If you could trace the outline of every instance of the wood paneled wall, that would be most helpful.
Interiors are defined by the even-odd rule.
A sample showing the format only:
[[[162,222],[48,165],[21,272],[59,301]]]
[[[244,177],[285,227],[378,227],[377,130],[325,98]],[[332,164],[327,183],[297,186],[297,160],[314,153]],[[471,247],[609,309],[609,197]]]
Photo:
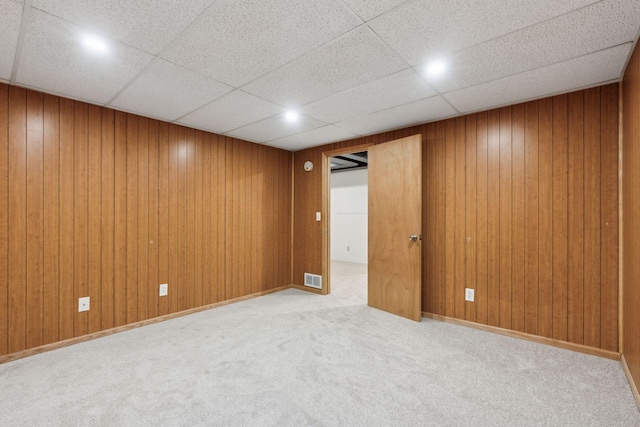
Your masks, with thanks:
[[[291,283],[291,153],[275,149],[32,91],[0,84],[0,356],[26,349],[220,301],[256,293]],[[91,311],[78,313],[78,297],[91,296]],[[158,297],[158,284],[169,283],[169,296]]]
[[[622,155],[623,165],[622,169],[623,225],[622,241],[623,267],[622,275],[623,281],[623,353],[636,387],[640,388],[640,267],[639,261],[640,256],[640,49],[636,48],[626,70],[622,84],[622,112],[623,134]]]
[[[313,214],[321,209],[321,170],[304,172],[303,163],[309,159],[319,166],[323,151],[367,143],[381,143],[417,133],[423,134],[423,311],[612,351],[618,351],[618,84],[605,86],[401,130],[295,152],[294,283],[302,283],[304,271],[320,274],[322,231]],[[464,287],[475,289],[476,302],[464,301]]]

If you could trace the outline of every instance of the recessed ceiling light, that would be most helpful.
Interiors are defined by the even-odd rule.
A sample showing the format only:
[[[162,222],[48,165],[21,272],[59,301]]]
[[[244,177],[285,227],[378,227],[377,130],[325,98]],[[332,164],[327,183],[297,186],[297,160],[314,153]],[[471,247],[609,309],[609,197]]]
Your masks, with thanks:
[[[102,40],[95,37],[85,37],[83,41],[84,46],[90,50],[94,52],[102,53],[107,51],[108,48],[106,43]]]
[[[299,113],[295,111],[288,111],[285,115],[285,119],[289,122],[294,122],[298,120],[299,118]]]
[[[442,61],[434,61],[427,66],[426,71],[427,75],[430,77],[438,77],[444,74],[447,68],[446,62]]]

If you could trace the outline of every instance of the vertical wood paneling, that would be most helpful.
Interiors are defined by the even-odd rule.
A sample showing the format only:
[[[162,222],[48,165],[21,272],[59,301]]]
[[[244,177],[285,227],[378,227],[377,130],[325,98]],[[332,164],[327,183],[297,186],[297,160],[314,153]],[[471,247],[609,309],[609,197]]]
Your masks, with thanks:
[[[268,289],[273,286],[273,275],[274,273],[273,262],[275,258],[273,247],[265,253],[265,283]],[[271,170],[265,169],[264,173],[265,179],[265,190],[263,200],[263,202],[266,206],[273,198],[274,189],[273,186],[273,174]],[[275,233],[273,229],[274,217],[274,211],[269,211],[265,216],[265,231],[264,235],[265,241],[265,249],[269,241],[270,242],[273,238]],[[265,162],[272,163],[273,159],[271,153],[264,152]]]
[[[245,241],[244,230],[246,230],[246,220],[247,206],[245,202],[246,192],[246,181],[245,179],[247,163],[239,163],[240,159],[245,158],[245,144],[240,141],[234,141],[235,148],[233,164],[239,166],[234,170],[237,172],[234,176],[237,181],[237,191],[235,195],[234,205],[238,205],[238,220],[234,225],[234,235],[238,241],[235,242],[237,249],[237,255],[236,257],[237,265],[234,265],[234,270],[238,272],[237,281],[238,281],[237,292],[236,296],[241,296],[245,294],[245,279],[246,273],[245,262]],[[276,246],[274,252],[278,251]]]
[[[465,264],[465,246],[466,241],[465,216],[466,201],[465,188],[466,150],[465,117],[455,119],[454,123],[455,133],[455,194],[454,223],[454,249],[455,253],[454,270],[454,317],[461,319],[465,319],[465,301],[464,297],[465,289],[465,277],[466,273]]]
[[[102,202],[101,221],[102,249],[101,293],[102,329],[108,329],[115,326],[115,240],[115,116],[113,110],[102,109],[102,148],[101,167]]]
[[[251,148],[252,144],[244,142],[245,147],[244,158],[249,159],[246,163],[243,178],[245,186],[243,204],[245,208],[245,219],[242,236],[246,239],[243,258],[245,275],[244,290],[244,295],[248,295],[252,293],[251,286],[251,279],[253,267],[251,261],[251,247],[252,249],[251,236],[253,203],[252,190],[252,169],[251,158],[252,160]],[[281,275],[278,279],[278,283],[289,283],[288,279],[283,274],[287,264],[277,263]],[[282,169],[287,167],[282,161],[283,157],[281,156],[278,166],[278,182],[283,182],[285,178]],[[287,204],[282,197],[279,197],[276,207],[283,216],[285,213],[284,208]],[[286,233],[284,226],[284,221],[278,221],[279,235],[285,237]],[[278,240],[279,250],[279,255],[285,257],[290,255],[283,252],[284,247],[281,244],[282,240]],[[284,188],[280,188],[280,196],[287,190]],[[290,173],[290,169],[286,172]]]
[[[204,155],[203,150],[203,131],[196,131],[195,140],[195,150],[194,154],[195,164],[195,177],[194,188],[195,192],[194,223],[194,283],[194,306],[201,306],[203,303],[203,234],[204,236],[202,207],[203,199],[203,159]]]
[[[10,189],[8,200],[8,245],[9,250],[8,259],[8,330],[9,334],[8,353],[24,350],[27,346],[26,334],[27,330],[26,296],[27,261],[26,257],[27,227],[26,197],[27,177],[26,171],[27,159],[27,90],[10,87],[9,112],[8,184]]]
[[[146,320],[149,316],[148,302],[149,288],[149,228],[148,224],[149,220],[149,155],[148,151],[149,137],[149,120],[141,117],[138,123],[138,148],[137,159],[138,163],[137,170],[138,189],[137,212],[137,224],[136,228],[137,234],[138,257],[137,264],[137,320]]]
[[[512,231],[512,315],[511,326],[513,330],[524,332],[525,328],[525,238],[525,122],[525,107],[523,103],[512,108]]]
[[[616,351],[618,347],[618,304],[619,296],[617,284],[619,266],[618,262],[619,246],[619,218],[617,204],[619,199],[618,184],[618,124],[617,115],[611,114],[612,111],[618,112],[618,91],[615,85],[601,87],[601,232],[601,347],[607,350]]]
[[[127,323],[132,323],[138,321],[138,194],[139,190],[138,183],[138,131],[139,117],[132,115],[127,115],[127,130],[126,153],[127,157],[126,170],[126,275],[126,319]]]
[[[171,243],[169,230],[171,226],[169,209],[170,193],[170,165],[169,124],[160,121],[158,128],[159,163],[158,174],[158,220],[159,224],[158,237],[159,260],[158,263],[158,284],[169,284],[170,287],[168,296],[159,297],[158,302],[158,315],[162,316],[169,313],[170,305],[170,295],[174,294],[173,284],[170,280],[170,249]]]
[[[538,298],[538,335],[545,337],[552,337],[553,299],[553,225],[552,221],[553,217],[553,100],[549,98],[539,101],[538,120],[539,124],[538,171],[538,193],[539,197],[538,216],[539,225],[538,232],[539,251],[538,262],[539,267]]]
[[[261,249],[260,228],[260,219],[258,214],[259,210],[259,202],[258,197],[260,193],[259,190],[260,179],[258,160],[258,145],[251,145],[251,168],[252,172],[251,179],[251,197],[252,201],[251,220],[251,235],[255,242],[252,246],[251,261],[252,266],[251,275],[251,292],[254,293],[261,279],[260,273],[257,267],[259,263]]]
[[[499,269],[500,295],[499,308],[500,314],[499,327],[511,329],[512,303],[512,236],[513,232],[512,223],[512,182],[513,178],[512,161],[512,114],[511,107],[506,107],[499,110],[500,122],[499,138],[500,144],[499,165],[499,231],[499,252],[500,256]]]
[[[60,189],[59,185],[60,145],[60,130],[59,123],[60,117],[59,98],[51,95],[44,95],[44,309],[44,344],[53,343],[59,339],[59,244],[60,240],[59,217],[59,207]],[[6,191],[6,186],[2,186],[0,177],[0,187]],[[0,237],[3,227],[0,219]],[[2,255],[0,248],[0,259],[5,259]],[[0,166],[2,161],[0,156]],[[2,194],[0,189],[0,199]]]
[[[114,314],[115,326],[120,326],[127,323],[127,207],[127,114],[120,112],[115,112],[114,136],[115,140],[114,155],[115,155],[114,164],[115,171],[114,176],[114,221],[114,244],[115,248],[114,261]]]
[[[501,188],[500,181],[500,115],[498,110],[493,110],[488,113],[488,158],[487,162],[488,174],[488,190],[487,201],[488,211],[487,215],[488,221],[487,239],[488,279],[487,296],[488,300],[487,315],[487,324],[494,326],[499,326],[500,322],[500,242],[500,192]]]
[[[465,268],[466,274],[465,287],[476,290],[477,264],[477,217],[476,213],[477,205],[477,195],[476,197],[478,179],[477,174],[477,164],[476,160],[477,152],[477,115],[471,115],[466,118],[466,184],[465,192],[466,196],[465,206],[466,232]],[[476,306],[475,302],[465,302],[465,319],[471,321],[476,321]],[[460,297],[464,299],[464,289]]]
[[[291,267],[291,153],[256,145],[203,132],[58,97],[0,84],[0,356],[170,313],[289,284]],[[90,297],[90,311],[78,313],[78,297]],[[169,283],[169,296],[158,297],[158,284]]]
[[[424,221],[423,224],[424,231],[423,246],[423,274],[428,283],[436,283],[436,205],[437,201],[436,188],[436,165],[435,161],[436,157],[435,153],[437,141],[436,140],[436,129],[435,124],[426,125],[425,135],[423,135],[423,143],[424,147],[423,152],[424,159],[423,178],[426,185],[426,192],[423,193],[424,202],[423,206],[428,206],[428,208],[423,210]],[[431,286],[428,291],[422,293],[423,299],[422,306],[429,312],[434,312],[436,309],[436,286]]]
[[[278,219],[286,216],[286,212],[282,208],[284,205],[284,194],[286,190],[284,187],[275,185],[276,193],[275,201],[277,200],[276,208],[274,211],[277,225],[276,229],[277,235],[286,235],[286,231],[283,222]],[[275,171],[275,183],[283,181],[282,173],[286,166],[286,160],[284,156],[278,155],[276,158],[276,163],[278,166]],[[276,263],[277,269],[277,274],[274,283],[274,287],[278,283],[286,282],[285,273],[283,268],[284,264],[280,263]],[[278,249],[276,253],[277,259],[288,256],[284,251],[285,247],[276,239]],[[246,207],[250,207],[250,204],[245,204]]]
[[[159,300],[158,292],[160,283],[167,283],[159,281],[159,210],[159,133],[158,122],[150,119],[148,127],[148,218],[148,298],[147,303],[148,307],[147,318],[153,318],[158,316],[159,305]]]
[[[637,261],[640,256],[640,198],[640,147],[637,143],[640,137],[640,122],[638,118],[640,114],[640,50],[636,48],[631,57],[623,78],[621,95],[622,143],[621,185],[622,197],[622,233],[621,238],[622,262],[622,308],[621,350],[624,355],[635,386],[640,389],[640,327],[640,287],[636,284],[640,282],[640,265]]]
[[[617,84],[601,87],[442,121],[294,152],[295,198],[294,241],[304,241],[304,250],[294,249],[294,283],[301,284],[303,271],[321,266],[321,230],[312,218],[321,205],[321,174],[300,172],[305,160],[319,164],[323,151],[370,142],[380,144],[400,136],[423,133],[425,144],[423,160],[423,230],[426,236],[423,255],[423,310],[434,314],[466,319],[541,336],[576,342],[584,335],[583,344],[615,350],[617,307],[614,303],[618,297],[616,284],[618,260],[616,212],[618,208],[616,150]],[[463,302],[465,286],[475,288],[475,302]],[[586,341],[587,329],[593,328],[592,333],[594,340]],[[593,146],[590,154],[587,147],[590,140]],[[587,272],[593,278],[587,283]],[[580,236],[581,223],[585,232]]]
[[[477,259],[477,281],[475,297],[476,303],[476,320],[478,323],[487,324],[488,320],[488,190],[488,117],[487,113],[477,113],[477,135],[476,139],[477,157]]]
[[[584,158],[584,134],[583,130],[584,124],[583,92],[577,92],[569,94],[568,103],[568,251],[568,294],[567,307],[568,323],[567,327],[568,333],[568,341],[583,344],[583,296],[584,282],[583,278],[584,268]]]
[[[554,339],[567,340],[567,283],[568,279],[567,258],[568,251],[567,230],[568,225],[567,202],[567,95],[561,95],[553,98],[553,220],[553,318],[552,335]]]
[[[601,275],[601,229],[601,145],[600,88],[587,89],[584,94],[585,118],[584,136],[585,140],[584,147],[584,186],[585,190],[584,199],[584,340],[585,345],[597,347],[600,345],[600,335]]]
[[[44,266],[44,124],[44,102],[42,93],[27,91],[27,124],[26,169],[27,175],[26,196],[27,200],[26,245],[26,290],[25,303],[27,310],[26,348],[32,348],[43,344],[43,322],[44,302],[43,298]]]
[[[179,280],[184,280],[184,276],[180,276],[179,267],[180,263],[179,256],[179,250],[180,242],[178,238],[179,232],[179,206],[182,206],[179,201],[179,166],[181,151],[178,129],[176,125],[170,124],[168,130],[168,145],[169,161],[168,174],[169,178],[168,189],[169,193],[168,198],[168,221],[169,225],[168,240],[169,244],[168,255],[168,283],[169,287],[168,296],[168,312],[173,313],[179,311],[178,306],[178,295],[180,291]]]
[[[226,197],[226,138],[218,135],[217,154],[217,179],[218,183],[217,188],[217,195],[218,221],[217,225],[218,229],[218,236],[217,281],[218,301],[222,301],[228,298],[232,298],[232,292],[227,293],[226,252],[227,245],[226,242],[226,230],[227,224],[226,215],[226,207],[225,203]]]
[[[265,216],[262,216],[258,222],[259,230],[258,239],[259,241],[258,246],[260,250],[261,267],[259,279],[261,282],[266,284],[267,279],[266,274],[268,256],[268,252],[264,250],[267,248],[266,234],[265,230],[267,227],[267,221]],[[259,201],[260,206],[265,206],[265,196],[267,193],[265,186],[265,172],[266,168],[263,166],[265,162],[265,151],[262,147],[258,147],[258,162],[260,166],[259,171],[260,180],[259,181],[260,187],[262,191]]]
[[[80,298],[89,296],[88,291],[88,184],[88,105],[77,101],[75,105],[74,178],[74,215],[73,219],[74,229],[73,237],[74,241],[74,302]],[[86,334],[88,330],[88,322],[89,312],[75,312],[74,319],[74,336],[80,336]]]
[[[538,334],[538,303],[539,297],[538,293],[539,263],[539,237],[538,233],[539,223],[539,161],[539,141],[538,127],[539,123],[538,112],[538,102],[530,102],[525,105],[525,256],[526,260],[525,271],[525,332],[536,335]]]
[[[441,225],[446,223],[446,166],[445,162],[446,154],[446,129],[445,122],[438,122],[436,125],[436,148],[435,152],[436,158],[436,219],[438,226],[436,230],[436,279],[435,283],[436,289],[436,313],[445,313],[445,308],[446,268],[445,258],[446,260],[445,246],[446,237],[445,228]]]
[[[185,304],[184,308],[188,309],[195,307],[195,298],[196,294],[195,289],[198,285],[195,279],[195,272],[196,268],[195,263],[195,210],[196,188],[196,174],[195,167],[196,145],[195,137],[196,131],[192,129],[185,129],[185,135],[187,147],[186,176],[185,174],[186,196],[186,201],[185,228],[186,232],[185,245],[185,285],[183,288]]]
[[[209,156],[210,166],[210,200],[208,205],[210,210],[210,216],[211,256],[210,260],[211,268],[210,274],[211,290],[211,303],[218,301],[218,284],[219,286],[218,275],[219,271],[218,264],[220,257],[218,251],[218,222],[218,194],[219,190],[218,185],[218,140],[216,135],[211,135]]]
[[[213,248],[214,243],[213,220],[214,214],[212,206],[212,176],[213,172],[212,163],[211,148],[213,143],[212,134],[206,133],[203,140],[204,157],[203,164],[203,193],[202,210],[204,218],[203,223],[204,234],[203,243],[203,260],[204,264],[203,275],[203,304],[211,304],[215,299],[213,295],[214,289],[214,282],[212,277],[215,271]]]
[[[9,87],[6,85],[0,85],[0,355],[8,354],[8,244],[8,166],[8,149],[9,105]]]
[[[191,282],[189,281],[191,272],[188,268],[188,253],[187,249],[188,243],[187,225],[188,221],[188,183],[189,151],[190,147],[187,138],[187,129],[183,127],[178,127],[178,134],[179,154],[178,161],[178,185],[177,204],[172,207],[178,211],[177,246],[177,274],[176,279],[177,307],[176,311],[184,311],[188,306],[186,289]]]
[[[87,227],[88,227],[86,244],[88,248],[87,261],[87,294],[91,299],[92,306],[88,314],[88,333],[99,332],[102,328],[102,294],[101,290],[102,268],[102,235],[101,231],[102,207],[102,167],[101,163],[102,157],[102,115],[99,107],[90,104],[88,112],[88,169],[87,173],[88,183],[87,194],[88,212]]]
[[[59,313],[59,339],[63,340],[74,337],[73,330],[74,314],[77,310],[77,302],[74,298],[73,288],[74,250],[74,148],[74,116],[75,102],[62,98],[60,98],[60,169],[59,173],[60,185],[60,240],[59,249],[60,253],[59,264],[59,296],[60,300]]]
[[[0,337],[0,354],[194,306],[283,285],[289,276],[291,167],[296,164],[295,232],[313,233],[303,257],[308,260],[319,254],[313,235],[322,233],[313,217],[318,201],[319,173],[298,173],[298,165],[309,158],[318,164],[323,147],[296,152],[292,161],[289,153],[54,97],[0,85],[0,197],[7,207],[0,211],[0,255],[6,253],[0,266],[0,279],[6,276],[4,301],[0,282]],[[425,163],[434,166],[425,172],[425,234],[433,232],[433,247],[426,243],[425,265],[433,265],[433,273],[424,274],[426,306],[437,314],[445,314],[519,330],[577,341],[582,330],[584,344],[615,350],[617,339],[617,84],[578,93],[342,143],[344,147],[368,141],[381,143],[420,131],[426,135]],[[580,263],[579,225],[581,185],[584,228],[582,326],[579,313]],[[90,313],[77,313],[77,297],[92,296]],[[464,303],[464,286],[476,287],[476,303]],[[169,283],[169,297],[157,298],[158,283]],[[299,221],[301,206],[309,222]],[[296,260],[294,282],[302,268]],[[583,97],[582,114],[577,100]],[[579,171],[582,146],[583,170]]]
[[[455,262],[456,258],[455,247],[455,178],[455,170],[456,166],[455,159],[455,143],[454,120],[452,119],[445,122],[445,222],[445,285],[445,315],[455,317],[455,308],[454,301],[456,285],[455,282]]]
[[[229,138],[225,137],[225,143],[224,147],[225,153],[225,201],[222,206],[226,206],[225,219],[226,217],[225,238],[225,295],[229,298],[233,298],[237,296],[237,291],[234,290],[235,275],[233,271],[235,255],[234,250],[238,247],[233,245],[234,225],[238,221],[237,212],[238,207],[234,206],[233,199],[234,195],[237,191],[237,182],[234,175],[234,168],[237,174],[238,165],[233,164],[233,154],[234,146],[232,142]]]

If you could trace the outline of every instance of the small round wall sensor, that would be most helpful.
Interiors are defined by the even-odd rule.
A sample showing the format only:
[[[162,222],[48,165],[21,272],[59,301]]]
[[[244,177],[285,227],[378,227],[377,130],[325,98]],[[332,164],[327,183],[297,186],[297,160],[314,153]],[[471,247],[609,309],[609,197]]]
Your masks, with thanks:
[[[312,170],[314,166],[312,162],[310,161],[306,161],[304,164],[304,170],[308,172]]]

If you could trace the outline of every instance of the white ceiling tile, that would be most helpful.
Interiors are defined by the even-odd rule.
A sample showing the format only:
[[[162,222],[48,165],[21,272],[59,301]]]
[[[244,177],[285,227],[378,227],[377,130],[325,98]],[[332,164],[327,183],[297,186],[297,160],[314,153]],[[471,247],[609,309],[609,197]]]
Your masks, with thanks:
[[[272,70],[350,30],[359,24],[359,20],[338,3],[332,0],[316,0],[309,2],[303,2],[296,0],[218,0],[206,13],[200,21],[189,29],[182,38],[165,53],[164,57],[178,64],[234,86],[238,87]]]
[[[324,126],[326,123],[301,115],[295,123],[291,123],[286,121],[283,114],[271,117],[235,130],[228,133],[228,135],[238,138],[254,142],[266,142],[282,138],[314,129]]]
[[[355,138],[357,135],[340,128],[333,126],[325,126],[320,128],[268,142],[267,145],[292,151],[319,145]]]
[[[229,131],[283,112],[284,108],[263,100],[239,90],[236,90],[180,119],[180,123],[202,129],[204,129],[219,133],[224,133]]]
[[[407,0],[343,0],[347,5],[365,21],[368,21],[397,6],[405,2]]]
[[[125,43],[150,53],[157,54],[165,47],[207,8],[214,0],[194,0],[186,1],[158,0],[139,0],[133,1],[111,0],[33,0],[33,6],[54,15],[82,26],[89,30]]]
[[[457,109],[463,112],[472,112],[534,99],[619,79],[626,59],[631,51],[632,43],[611,48],[550,66],[449,93],[444,95]]]
[[[460,52],[449,58],[449,71],[446,76],[436,79],[429,79],[431,84],[442,93],[451,91],[545,66],[634,40],[640,20],[640,1],[622,2],[616,0],[608,0],[490,41]]]
[[[310,116],[329,123],[341,121],[401,105],[429,97],[436,94],[413,69],[407,69],[402,71],[320,100],[301,108],[301,112]]]
[[[30,14],[28,28],[25,36],[21,59],[16,81],[21,84],[95,103],[104,104],[114,96],[152,60],[151,55],[114,41],[108,41],[108,51],[103,53],[90,52],[82,43],[83,29],[73,24],[33,8]]]
[[[358,134],[365,135],[377,133],[391,129],[395,129],[423,123],[457,115],[457,112],[440,96],[436,96],[372,114],[348,120],[337,124],[337,126]]]
[[[11,76],[15,54],[19,34],[23,8],[23,4],[9,0],[0,0],[0,79],[9,80]]]
[[[291,107],[302,105],[407,68],[406,64],[378,38],[372,32],[368,27],[364,26],[246,85],[243,90],[284,106]]]
[[[492,0],[481,0],[470,2],[466,0],[441,1],[437,0],[415,0],[373,20],[368,25],[411,65],[417,65],[459,50],[571,11],[595,2],[594,0],[543,0],[531,1],[509,0],[504,1]]]
[[[180,67],[163,59],[158,59],[151,64],[138,79],[121,94],[111,105],[117,108],[170,121],[173,121],[233,90],[233,88],[229,86]]]

